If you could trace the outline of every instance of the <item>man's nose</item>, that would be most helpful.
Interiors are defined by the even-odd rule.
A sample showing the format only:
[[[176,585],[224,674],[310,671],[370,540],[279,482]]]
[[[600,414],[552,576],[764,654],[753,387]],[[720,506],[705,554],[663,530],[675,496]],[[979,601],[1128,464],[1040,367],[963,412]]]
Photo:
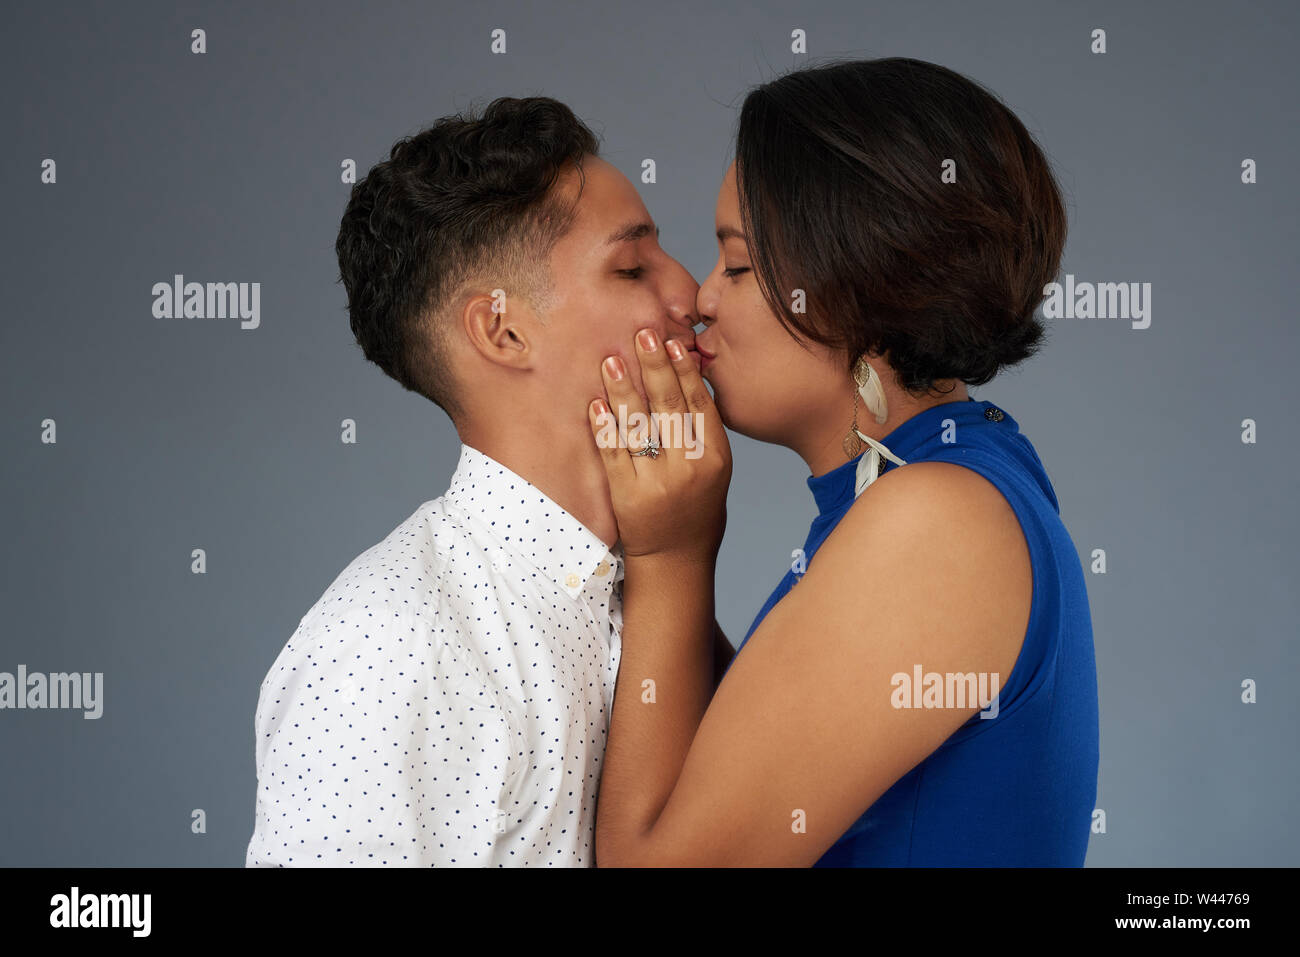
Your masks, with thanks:
[[[694,310],[694,295],[689,299],[680,299],[672,301],[668,308],[670,327],[667,334],[667,338],[676,338],[689,348],[694,344],[694,327],[699,321]]]

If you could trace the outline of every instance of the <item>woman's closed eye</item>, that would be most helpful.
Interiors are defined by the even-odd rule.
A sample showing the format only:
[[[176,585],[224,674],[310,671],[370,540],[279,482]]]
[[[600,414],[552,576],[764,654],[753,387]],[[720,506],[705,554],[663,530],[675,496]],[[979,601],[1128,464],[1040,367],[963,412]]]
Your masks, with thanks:
[[[639,266],[632,269],[623,269],[615,271],[622,277],[635,280],[641,278],[641,276],[644,271],[644,267]]]
[[[723,273],[729,278],[734,278],[741,274],[749,271],[749,267],[737,267],[733,268],[724,268]]]

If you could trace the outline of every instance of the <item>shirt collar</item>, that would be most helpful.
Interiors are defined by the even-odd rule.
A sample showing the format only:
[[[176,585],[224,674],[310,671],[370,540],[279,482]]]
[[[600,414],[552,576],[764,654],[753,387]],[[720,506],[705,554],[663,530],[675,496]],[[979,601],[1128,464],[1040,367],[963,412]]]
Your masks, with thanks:
[[[459,462],[443,500],[478,519],[489,533],[518,553],[575,599],[583,592],[590,580],[597,593],[608,591],[623,578],[624,566],[622,542],[610,549],[599,537],[530,482],[481,451],[462,443]]]

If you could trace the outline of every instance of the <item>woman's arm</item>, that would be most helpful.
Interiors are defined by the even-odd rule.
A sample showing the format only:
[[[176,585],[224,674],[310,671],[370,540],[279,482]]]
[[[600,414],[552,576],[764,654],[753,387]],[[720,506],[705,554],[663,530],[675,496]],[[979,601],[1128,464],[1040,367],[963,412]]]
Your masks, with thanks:
[[[735,654],[735,650],[715,618],[714,627],[714,652],[712,685],[715,692]]]
[[[589,416],[608,479],[625,557],[622,634],[637,636],[634,642],[623,641],[610,728],[619,738],[608,738],[597,810],[596,858],[617,853],[626,843],[638,841],[653,824],[679,774],[692,737],[715,689],[715,649],[720,633],[714,614],[714,568],[725,525],[725,499],[731,471],[730,447],[718,412],[694,362],[674,343],[664,344],[648,329],[633,340],[649,402],[648,410],[625,373],[613,379],[608,362],[601,365],[609,406],[598,398],[590,405]],[[635,423],[637,415],[678,416],[679,427],[658,429],[664,446],[657,456],[632,456],[629,449],[646,445],[646,434],[622,435],[616,443],[609,442],[610,407],[620,409],[619,421]],[[650,331],[648,350],[640,337]]]
[[[899,708],[897,676],[925,672],[996,675],[1002,687],[1016,661],[1028,622],[1032,584],[1027,548],[1015,514],[997,489],[972,470],[944,463],[917,463],[886,473],[852,507],[820,549],[802,580],[766,617],[708,703],[708,654],[712,620],[712,563],[674,560],[670,520],[648,509],[637,519],[637,499],[627,473],[610,475],[621,530],[625,513],[634,528],[658,527],[647,562],[628,562],[624,586],[623,655],[598,805],[597,860],[598,865],[812,865],[886,789],[933,751],[983,705]],[[658,491],[689,510],[690,485],[675,486],[656,473]],[[642,681],[657,676],[654,704],[644,701]],[[642,370],[653,404],[655,368]]]
[[[710,562],[688,563],[655,557],[627,559],[623,595],[622,649],[598,800],[595,853],[598,866],[617,861],[625,849],[640,846],[661,812],[678,777],[693,737],[714,692],[714,565]]]

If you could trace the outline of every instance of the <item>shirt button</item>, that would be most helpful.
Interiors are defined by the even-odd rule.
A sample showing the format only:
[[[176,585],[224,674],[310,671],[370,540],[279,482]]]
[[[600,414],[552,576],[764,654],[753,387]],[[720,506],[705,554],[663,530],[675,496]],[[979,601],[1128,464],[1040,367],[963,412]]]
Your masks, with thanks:
[[[1002,421],[1004,417],[1004,413],[999,409],[995,407],[990,407],[984,411],[985,418],[991,421],[996,422]]]
[[[570,588],[576,588],[579,584],[579,579],[576,574],[570,573],[566,579],[566,585]]]
[[[610,569],[610,563],[606,560],[602,560],[595,570],[597,575],[606,575]]]

